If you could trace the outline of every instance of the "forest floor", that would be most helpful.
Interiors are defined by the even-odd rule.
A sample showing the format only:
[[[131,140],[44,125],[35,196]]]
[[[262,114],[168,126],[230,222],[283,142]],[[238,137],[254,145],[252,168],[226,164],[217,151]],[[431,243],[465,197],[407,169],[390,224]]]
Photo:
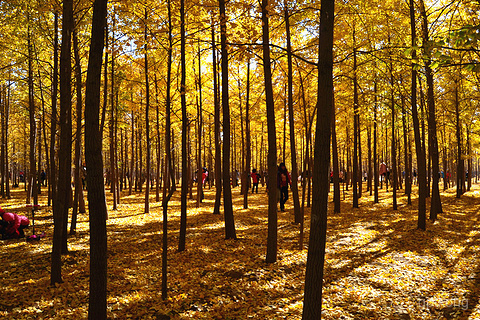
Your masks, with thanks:
[[[249,209],[243,209],[243,198],[236,187],[233,191],[235,223],[238,240],[224,240],[223,215],[213,215],[214,190],[206,190],[204,203],[197,209],[193,200],[189,200],[186,252],[177,252],[180,214],[179,196],[174,197],[169,206],[168,300],[161,300],[161,237],[162,217],[160,205],[152,195],[151,214],[144,214],[143,195],[122,196],[118,211],[109,211],[108,230],[108,318],[115,319],[301,319],[310,211],[306,208],[304,249],[299,250],[299,226],[293,223],[293,203],[290,198],[285,212],[278,212],[278,261],[273,264],[265,264],[267,232],[267,196],[263,187],[256,195],[249,194]],[[341,214],[329,213],[323,301],[324,319],[480,319],[480,185],[474,185],[471,190],[456,200],[454,188],[442,193],[443,210],[435,224],[428,221],[426,231],[417,230],[416,197],[412,206],[407,206],[405,196],[400,192],[398,211],[392,211],[391,193],[380,190],[380,204],[373,204],[373,197],[364,193],[358,209],[352,209],[350,195],[347,191]],[[0,319],[81,319],[87,317],[88,299],[89,255],[88,214],[80,214],[76,235],[68,238],[70,254],[63,256],[62,274],[64,283],[50,287],[50,257],[53,232],[52,210],[46,206],[45,191],[41,198],[41,209],[36,214],[36,233],[46,231],[46,237],[36,243],[27,243],[24,239],[0,241]],[[13,190],[13,198],[0,203],[4,209],[31,217],[24,204],[25,191]]]

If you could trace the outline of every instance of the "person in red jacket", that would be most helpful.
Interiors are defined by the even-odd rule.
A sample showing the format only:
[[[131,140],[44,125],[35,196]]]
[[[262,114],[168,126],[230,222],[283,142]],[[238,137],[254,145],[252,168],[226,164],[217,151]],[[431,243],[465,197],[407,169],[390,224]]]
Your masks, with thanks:
[[[6,239],[13,238],[25,237],[24,231],[29,225],[29,220],[27,217],[15,214],[15,213],[6,212],[0,207],[0,215],[2,219],[2,234]]]
[[[255,189],[257,194],[258,192],[258,185],[261,177],[259,173],[258,173],[256,169],[253,169],[251,175],[253,187],[252,185],[252,195],[254,192]]]
[[[279,189],[280,195],[280,208],[282,212],[285,211],[285,204],[288,199],[288,187],[291,183],[290,175],[284,163],[281,163],[279,167],[278,166],[277,183],[277,188]]]

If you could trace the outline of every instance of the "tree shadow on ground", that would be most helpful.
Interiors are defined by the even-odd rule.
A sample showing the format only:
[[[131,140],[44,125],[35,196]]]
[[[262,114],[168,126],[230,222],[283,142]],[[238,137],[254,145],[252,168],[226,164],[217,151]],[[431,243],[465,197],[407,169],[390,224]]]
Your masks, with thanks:
[[[234,210],[237,235],[241,240],[224,240],[224,225],[223,214],[213,216],[214,189],[205,191],[205,202],[195,209],[195,202],[190,199],[187,221],[186,252],[177,252],[180,221],[180,197],[175,196],[169,206],[168,223],[168,301],[162,301],[160,295],[162,259],[162,224],[161,203],[151,202],[151,214],[144,214],[143,195],[123,196],[118,211],[109,211],[108,230],[108,317],[125,318],[219,319],[276,318],[300,319],[306,256],[306,250],[298,250],[298,226],[293,224],[292,203],[290,198],[286,213],[278,212],[278,261],[274,264],[265,264],[268,206],[265,192],[249,196],[249,209],[243,209],[243,199],[234,190]],[[479,302],[478,287],[479,265],[476,254],[478,240],[478,198],[467,194],[457,201],[448,193],[442,196],[445,212],[435,224],[429,223],[425,232],[416,230],[416,198],[411,206],[404,205],[406,197],[399,197],[399,210],[395,212],[389,208],[389,194],[381,191],[381,204],[374,204],[371,196],[362,197],[360,209],[351,210],[350,198],[342,202],[342,214],[329,214],[327,252],[325,268],[324,303],[327,307],[326,319],[338,319],[337,313],[352,318],[396,318],[396,310],[386,305],[384,300],[395,298],[408,304],[410,316],[432,319],[438,314],[449,310],[420,310],[408,296],[418,294],[413,288],[402,293],[394,281],[379,282],[372,269],[383,275],[391,268],[393,277],[401,278],[402,266],[432,271],[424,293],[427,298],[441,291],[445,283],[451,280],[449,274],[459,274],[458,266],[470,258],[474,277],[458,286],[464,289],[469,303],[468,310],[462,310],[462,317],[473,315]],[[0,256],[4,270],[0,278],[5,294],[0,306],[0,316],[17,317],[28,315],[33,318],[85,318],[88,299],[89,256],[88,215],[80,215],[77,235],[69,237],[70,254],[63,257],[63,284],[52,288],[49,283],[50,257],[52,230],[49,210],[45,208],[39,215],[39,228],[47,231],[47,237],[36,244],[29,244],[21,240],[11,240],[3,245]],[[360,299],[358,294],[364,287],[379,293],[382,300],[376,300],[367,294]],[[448,243],[461,246],[464,250],[452,256]],[[308,243],[309,209],[306,209],[305,238]],[[365,309],[370,302],[376,308]],[[439,275],[434,275],[434,270],[442,270]],[[342,288],[338,297],[336,288]]]

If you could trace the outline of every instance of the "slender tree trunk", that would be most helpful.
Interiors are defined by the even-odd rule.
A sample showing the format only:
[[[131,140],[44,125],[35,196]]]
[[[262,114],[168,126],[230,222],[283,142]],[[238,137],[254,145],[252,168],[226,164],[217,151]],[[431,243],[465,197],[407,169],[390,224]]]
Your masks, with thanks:
[[[27,33],[28,57],[28,91],[29,111],[30,133],[30,137],[29,144],[30,142],[29,159],[30,169],[28,173],[28,183],[27,204],[31,203],[31,199],[33,198],[34,205],[38,205],[38,198],[36,184],[36,154],[35,150],[36,144],[36,135],[37,131],[36,126],[35,112],[33,68],[33,41],[31,32],[30,27],[30,13],[28,13],[28,29]]]
[[[6,111],[6,102],[4,96],[4,86],[0,84],[0,101],[1,133],[1,138],[0,173],[1,177],[0,178],[0,192],[3,199],[6,199],[5,185],[7,173],[5,169],[6,163],[5,156],[6,158],[6,148],[5,135],[6,127],[5,123]]]
[[[127,194],[131,195],[133,190],[133,185],[135,184],[136,185],[137,184],[133,182],[136,176],[134,173],[135,153],[135,146],[136,144],[134,139],[135,131],[135,114],[132,108],[131,117],[131,157],[129,177],[129,193]],[[132,97],[132,103],[133,101],[133,95],[131,95]]]
[[[54,229],[51,268],[51,284],[62,282],[61,273],[61,254],[67,252],[66,237],[66,227],[68,215],[68,200],[71,181],[71,134],[72,130],[71,119],[71,102],[72,98],[71,85],[71,36],[74,27],[73,16],[73,0],[64,0],[63,5],[62,44],[61,44],[60,67],[60,121],[61,125],[59,155],[58,189],[56,193],[53,210],[54,222]]]
[[[226,35],[227,31],[226,26],[227,19],[225,9],[225,0],[219,0],[221,39],[221,47],[222,93],[223,125],[223,186],[224,206],[225,228],[225,239],[236,239],[236,235],[233,212],[232,195],[230,181],[229,165],[230,157],[230,119],[229,98],[228,75],[228,57]]]
[[[212,17],[212,51],[213,59],[212,57],[213,67],[213,80],[214,102],[214,131],[215,139],[214,137],[215,153],[215,183],[216,193],[213,214],[220,214],[221,197],[222,189],[222,161],[220,135],[220,119],[221,107],[219,101],[218,93],[217,68],[217,63],[215,37],[214,24],[214,20]]]
[[[188,192],[188,199],[193,200],[193,174],[192,153],[192,149],[191,129],[190,120],[187,125],[187,172],[188,188],[187,186]]]
[[[138,158],[139,161],[137,162],[139,165],[138,177],[139,183],[138,181],[139,192],[141,193],[143,189],[143,184],[145,181],[144,171],[143,166],[144,165],[143,158],[143,149],[142,145],[143,139],[142,137],[143,133],[143,125],[140,123],[140,125],[137,125],[138,141],[138,149],[139,153]],[[139,115],[137,119],[137,123],[140,122],[140,116]]]
[[[248,207],[248,196],[250,184],[250,180],[248,176],[251,171],[252,154],[251,149],[251,140],[250,117],[250,104],[249,106],[250,100],[250,57],[247,63],[247,78],[246,87],[245,120],[245,124],[246,146],[246,155],[245,166],[244,170],[246,174],[246,191],[244,194],[244,208],[247,209]]]
[[[362,146],[361,133],[360,112],[360,105],[359,107],[358,105],[359,111],[357,115],[357,126],[358,146],[358,179],[358,198],[362,198],[363,182],[363,171],[362,166],[363,168],[362,161]],[[358,78],[357,80],[357,90],[358,88]]]
[[[201,66],[201,59],[200,42],[199,40],[198,55],[198,67],[199,71],[198,78],[199,96],[199,100],[197,104],[198,124],[197,140],[198,144],[197,153],[197,198],[196,205],[198,208],[203,200],[203,172],[201,155],[202,143],[202,133],[203,135],[202,128],[203,123],[202,110],[202,80],[201,73],[202,75]]]
[[[412,186],[411,175],[412,169],[410,166],[409,157],[410,159],[409,137],[408,135],[409,129],[407,126],[407,116],[405,108],[405,98],[402,94],[402,116],[403,132],[404,150],[405,172],[405,193],[407,196],[407,201],[408,205],[412,205],[411,196],[411,192]]]
[[[106,223],[107,211],[103,175],[102,142],[99,124],[100,102],[100,85],[102,58],[104,43],[107,8],[107,0],[95,0],[93,10],[92,33],[86,84],[85,115],[85,155],[87,170],[88,197],[90,232],[90,283],[89,306],[89,319],[106,319],[107,295],[107,240]]]
[[[353,79],[354,89],[353,87],[354,93],[354,140],[353,163],[353,172],[352,176],[353,184],[353,207],[358,209],[359,205],[358,200],[359,199],[358,188],[359,180],[358,182],[359,174],[359,156],[358,147],[360,143],[358,134],[359,120],[358,122],[359,114],[358,90],[357,69],[357,52],[355,40],[355,28],[353,32],[354,44],[354,50],[353,54],[354,62],[353,73],[354,71]]]
[[[172,51],[173,45],[172,35],[173,31],[172,24],[171,5],[170,0],[167,0],[168,10],[168,46],[167,53],[168,57],[167,68],[166,104],[165,129],[165,170],[164,179],[172,178],[172,186],[169,190],[167,195],[167,185],[166,180],[164,183],[162,204],[163,210],[162,233],[162,274],[161,295],[164,302],[167,298],[167,277],[168,275],[167,270],[168,262],[167,258],[168,250],[168,203],[174,191],[175,179],[173,172],[173,166],[171,154],[171,94],[170,90],[171,80]]]
[[[468,174],[467,181],[467,187],[466,191],[470,191],[471,190],[472,180],[472,165],[471,146],[470,133],[470,129],[471,128],[467,127],[467,170]]]
[[[48,205],[50,206],[52,201],[56,196],[56,160],[55,156],[57,113],[58,80],[58,13],[59,12],[55,11],[54,24],[54,40],[53,67],[52,84],[51,109],[50,152],[49,165],[50,173],[48,181],[49,194],[48,199]]]
[[[390,65],[389,72],[390,70],[391,93],[391,125],[392,129],[391,144],[392,169],[392,186],[393,206],[393,210],[397,210],[397,182],[398,184],[397,175],[397,164],[396,145],[395,128],[395,124],[396,118],[395,113],[394,83],[393,68],[393,63],[390,59]]]
[[[372,184],[372,155],[371,136],[371,124],[369,124],[367,130],[367,138],[368,158],[367,162],[368,160],[367,168],[368,166],[367,181],[367,191],[369,191],[371,197],[372,193],[373,195]]]
[[[42,165],[42,125],[44,121],[42,121],[42,117],[38,120],[37,133],[37,143],[38,147],[37,149],[38,159],[37,164],[36,179],[37,197],[42,194],[41,193],[41,189],[42,183],[41,179]],[[45,102],[43,94],[43,90],[42,81],[39,75],[39,87],[41,104],[42,112],[45,108]],[[35,53],[37,62],[38,64],[38,55],[35,47]],[[40,72],[40,70],[37,71]]]
[[[127,182],[129,174],[129,166],[128,139],[128,135],[127,130],[125,127],[124,134],[124,164],[123,162],[124,170],[124,187],[126,190],[127,186]]]
[[[428,118],[429,156],[431,157],[432,165],[432,195],[430,211],[430,220],[435,221],[437,218],[438,213],[443,213],[439,189],[439,157],[437,135],[435,112],[434,81],[433,72],[430,66],[430,59],[427,59],[425,66],[426,79],[427,83],[427,96]],[[425,43],[429,42],[428,20],[424,4],[424,0],[419,0],[419,3],[422,20],[422,35]],[[425,47],[424,50],[428,50]]]
[[[330,128],[333,105],[333,52],[334,10],[334,0],[321,0],[321,16],[319,40],[318,81],[317,117],[315,143],[314,185],[309,247],[306,269],[304,302],[302,319],[306,320],[321,319],[322,306],[323,270],[324,269],[327,221],[329,181],[330,146]]]
[[[185,22],[185,0],[181,0],[180,3],[181,47],[181,81],[180,92],[181,98],[182,120],[182,173],[181,196],[181,210],[180,231],[178,251],[180,252],[185,250],[187,215],[187,197],[189,177],[188,173],[187,152],[187,137],[186,133],[188,130],[188,122],[186,96],[186,45]]]
[[[161,181],[160,177],[161,163],[161,146],[160,123],[160,106],[158,98],[158,83],[156,73],[154,75],[155,88],[156,108],[156,133],[157,145],[156,178],[155,192],[156,194],[155,201],[158,202],[160,201],[160,195]]]
[[[6,129],[6,98],[4,94],[4,86],[0,84],[0,102],[1,124],[1,144],[0,167],[1,178],[0,185],[0,191],[3,199],[6,199],[5,184],[7,175],[6,164],[7,160],[6,159],[6,133],[5,135]]]
[[[103,138],[103,133],[105,126],[106,117],[108,102],[108,69],[109,53],[109,49],[108,24],[106,24],[105,27],[105,58],[103,66],[104,67],[103,98],[103,107],[101,113],[100,132],[101,130],[102,140]]]
[[[426,165],[425,170],[426,180],[426,198],[430,198],[430,181],[431,175],[430,168],[431,168],[430,161],[431,159],[429,155],[427,161],[427,149],[425,127],[425,119],[429,115],[425,115],[425,99],[422,87],[422,82],[420,76],[417,71],[417,76],[419,87],[420,101],[421,135],[421,139],[425,156],[425,161]]]
[[[268,233],[267,244],[266,263],[274,263],[277,259],[277,194],[278,190],[277,185],[277,163],[276,132],[275,111],[271,69],[269,39],[269,0],[262,0],[262,19],[263,63],[265,83],[266,104],[267,114],[268,146],[268,174],[269,178],[268,197]]]
[[[8,84],[8,88],[5,88],[4,101],[4,107],[5,117],[4,121],[5,127],[4,131],[5,151],[5,159],[4,157],[5,165],[5,172],[6,176],[5,181],[5,188],[6,198],[9,199],[11,198],[10,187],[10,181],[9,158],[9,139],[8,141],[9,133],[9,129],[10,107],[10,78]]]
[[[66,240],[66,227],[68,215],[68,200],[71,182],[71,152],[72,148],[71,144],[72,126],[71,120],[72,100],[72,89],[70,79],[72,71],[71,60],[71,36],[73,29],[73,0],[65,0],[63,6],[62,43],[60,57],[60,147],[58,153],[59,157],[58,180],[58,185],[53,210],[54,225],[53,240],[51,274],[50,281],[52,285],[62,281],[61,272],[61,254],[68,252]]]
[[[412,72],[411,81],[411,100],[412,116],[414,132],[415,146],[417,159],[418,173],[418,184],[419,188],[418,205],[418,214],[417,229],[426,230],[426,194],[427,190],[426,179],[426,161],[424,144],[422,143],[417,106],[417,72],[415,68],[415,65],[412,61],[411,68]],[[411,33],[412,47],[416,46],[415,8],[413,0],[409,0],[410,10]],[[412,50],[412,60],[416,59],[416,50]]]
[[[119,174],[119,169],[118,165],[119,161],[118,156],[118,120],[119,114],[118,110],[119,102],[119,91],[118,88],[115,92],[116,101],[114,131],[114,137],[115,135],[114,143],[115,149],[114,156],[115,185],[117,206],[119,203],[120,205],[120,186],[119,179],[120,181],[121,177]]]
[[[70,234],[75,234],[76,232],[77,212],[85,213],[85,204],[81,179],[81,169],[82,163],[81,159],[82,119],[83,104],[82,95],[82,78],[81,63],[79,53],[78,41],[76,29],[73,32],[73,45],[75,61],[76,96],[76,115],[77,117],[76,122],[75,145],[75,156],[74,161],[75,165],[74,178],[75,187],[74,202],[71,225],[70,230]]]
[[[150,202],[149,198],[150,194],[151,164],[151,152],[150,129],[150,122],[149,118],[150,104],[150,87],[149,78],[148,71],[149,73],[148,64],[148,34],[147,23],[148,15],[146,7],[145,9],[144,25],[145,29],[144,32],[145,42],[144,65],[146,93],[146,106],[145,115],[146,137],[146,142],[147,146],[146,155],[146,177],[145,200],[145,206],[144,210],[146,214],[150,212]]]
[[[138,116],[135,116],[136,127],[135,132],[135,148],[134,155],[136,160],[135,162],[134,187],[134,191],[137,192],[139,187],[140,180],[139,176],[140,176],[138,165],[139,161],[141,161],[141,157],[139,157],[138,147],[139,141],[139,129],[140,125],[138,121]]]
[[[300,213],[300,208],[298,188],[298,171],[295,138],[295,122],[293,108],[293,77],[292,54],[291,42],[290,27],[290,16],[288,8],[288,1],[284,0],[284,5],[285,9],[284,13],[284,17],[286,24],[287,51],[288,55],[287,57],[288,61],[288,108],[290,137],[291,159],[292,169],[291,167],[292,189],[292,195],[294,207],[294,211],[295,223],[300,223],[301,216]],[[284,148],[285,150],[285,143]]]
[[[120,150],[119,155],[120,153],[120,158],[119,160],[121,164],[120,166],[120,170],[118,178],[119,184],[119,191],[125,190],[124,189],[124,176],[125,172],[124,167],[125,162],[124,161],[124,141],[123,128],[120,128]],[[117,112],[116,123],[116,132],[118,128],[118,114]],[[118,104],[118,89],[117,91],[117,106]]]
[[[373,139],[373,157],[374,179],[374,203],[379,203],[379,194],[378,190],[379,178],[378,157],[377,148],[377,125],[378,127],[377,118],[377,104],[378,100],[377,93],[377,81],[375,81],[374,84],[374,108]]]
[[[336,126],[335,105],[334,98],[333,98],[332,115],[331,132],[332,144],[332,151],[333,173],[333,177],[334,193],[333,197],[334,203],[334,213],[340,213],[340,190],[339,167],[338,154],[337,143]],[[331,94],[334,96],[334,93]]]
[[[455,95],[455,115],[456,123],[455,123],[457,143],[457,179],[456,198],[460,198],[463,193],[465,192],[464,187],[465,174],[464,165],[462,146],[462,138],[461,127],[459,106],[458,91],[458,80],[455,80],[455,89],[454,87]]]
[[[111,68],[110,105],[109,141],[110,143],[109,147],[110,165],[110,191],[113,195],[113,199],[112,210],[117,210],[117,196],[116,183],[115,160],[116,151],[115,138],[116,140],[115,131],[115,116],[116,112],[115,97],[115,59],[114,48],[115,40],[114,36],[115,20],[115,13],[112,16],[112,34],[111,49],[112,53],[111,58]],[[108,218],[108,211],[107,213],[107,220]],[[108,39],[108,34],[106,36]]]

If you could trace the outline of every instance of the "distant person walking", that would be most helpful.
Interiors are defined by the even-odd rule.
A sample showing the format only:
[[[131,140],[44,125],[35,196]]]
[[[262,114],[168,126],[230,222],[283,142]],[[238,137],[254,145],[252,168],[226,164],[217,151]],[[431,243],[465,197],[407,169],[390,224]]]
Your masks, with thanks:
[[[258,192],[258,185],[261,177],[259,173],[258,173],[256,169],[253,169],[251,175],[253,187],[252,185],[252,194],[253,194],[255,190],[257,194]]]
[[[46,173],[43,169],[40,176],[41,180],[41,185],[44,186],[46,185]]]
[[[277,186],[280,192],[280,209],[282,212],[285,211],[285,204],[288,199],[288,185],[291,184],[291,181],[289,172],[288,172],[284,163],[281,163],[279,167],[278,166],[277,182]]]

